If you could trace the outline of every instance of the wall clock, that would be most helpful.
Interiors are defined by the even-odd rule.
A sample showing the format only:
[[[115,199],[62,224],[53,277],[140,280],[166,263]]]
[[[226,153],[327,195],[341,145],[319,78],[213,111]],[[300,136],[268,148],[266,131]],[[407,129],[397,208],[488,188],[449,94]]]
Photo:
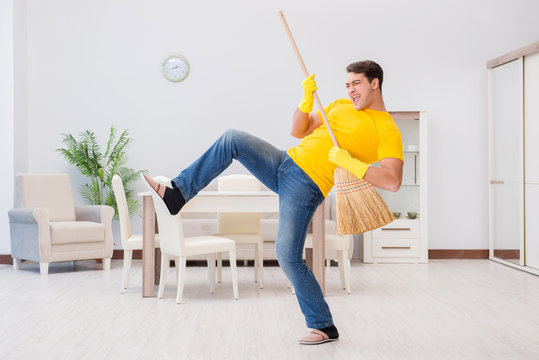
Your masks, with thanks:
[[[184,80],[188,76],[189,72],[189,64],[186,58],[180,55],[173,55],[168,57],[163,61],[162,66],[162,72],[166,79],[173,82],[178,82]]]

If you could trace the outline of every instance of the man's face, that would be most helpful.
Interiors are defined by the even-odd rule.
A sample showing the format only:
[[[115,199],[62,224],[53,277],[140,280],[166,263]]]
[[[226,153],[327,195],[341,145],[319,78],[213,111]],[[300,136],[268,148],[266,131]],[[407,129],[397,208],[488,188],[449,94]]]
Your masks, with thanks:
[[[378,79],[375,79],[370,83],[363,73],[359,74],[351,72],[349,72],[347,78],[346,86],[349,96],[353,103],[355,110],[361,110],[369,106],[373,102],[375,91],[378,87]]]

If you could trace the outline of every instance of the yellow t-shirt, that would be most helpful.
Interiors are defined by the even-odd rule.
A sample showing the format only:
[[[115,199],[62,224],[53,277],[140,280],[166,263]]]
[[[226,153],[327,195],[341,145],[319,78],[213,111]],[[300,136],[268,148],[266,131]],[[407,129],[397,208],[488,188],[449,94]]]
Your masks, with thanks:
[[[390,157],[403,160],[403,148],[401,134],[390,114],[386,112],[367,109],[359,111],[354,108],[351,100],[342,98],[332,102],[325,110],[332,129],[340,147],[346,150],[355,158],[368,164],[372,164],[381,159]],[[325,198],[330,191],[334,184],[334,173],[336,166],[328,160],[328,154],[333,145],[326,126],[323,124],[310,134],[302,139],[298,146],[287,149],[287,153],[293,160],[318,186]]]

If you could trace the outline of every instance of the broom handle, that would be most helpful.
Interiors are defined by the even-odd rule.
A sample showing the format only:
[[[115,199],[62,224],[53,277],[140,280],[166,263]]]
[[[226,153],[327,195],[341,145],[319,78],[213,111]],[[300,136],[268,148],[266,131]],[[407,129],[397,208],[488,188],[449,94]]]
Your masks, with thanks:
[[[280,16],[288,36],[295,53],[297,57],[301,67],[304,73],[305,77],[309,77],[309,74],[299,51],[295,41],[282,11],[279,11],[279,16]],[[328,130],[330,136],[335,146],[339,147],[338,143],[336,139],[332,130],[321,102],[315,90],[313,95],[318,108],[322,115],[325,124]]]

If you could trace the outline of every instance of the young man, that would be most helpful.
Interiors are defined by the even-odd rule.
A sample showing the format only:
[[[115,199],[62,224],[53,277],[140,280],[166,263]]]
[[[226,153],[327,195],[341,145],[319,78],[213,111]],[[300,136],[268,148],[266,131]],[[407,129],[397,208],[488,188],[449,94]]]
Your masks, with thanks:
[[[379,65],[372,61],[361,61],[349,65],[346,86],[350,99],[339,99],[330,104],[325,110],[340,148],[334,147],[326,127],[318,114],[311,112],[313,107],[313,92],[317,89],[313,74],[302,82],[304,95],[293,117],[292,136],[302,139],[298,146],[283,151],[252,135],[236,130],[228,130],[199,158],[172,180],[172,188],[165,187],[145,176],[146,180],[164,201],[171,214],[177,214],[184,204],[192,198],[230,165],[233,159],[238,160],[269,189],[279,194],[279,226],[276,241],[276,251],[279,264],[294,287],[301,310],[305,317],[307,327],[313,329],[304,337],[298,341],[302,344],[317,344],[337,340],[339,335],[320,287],[313,274],[306,266],[302,258],[303,248],[308,226],[316,209],[328,194],[334,184],[333,174],[337,166],[345,168],[374,185],[392,191],[397,191],[401,185],[403,164],[401,135],[393,120],[386,110],[382,96],[383,71]],[[368,167],[378,160],[381,167]]]

